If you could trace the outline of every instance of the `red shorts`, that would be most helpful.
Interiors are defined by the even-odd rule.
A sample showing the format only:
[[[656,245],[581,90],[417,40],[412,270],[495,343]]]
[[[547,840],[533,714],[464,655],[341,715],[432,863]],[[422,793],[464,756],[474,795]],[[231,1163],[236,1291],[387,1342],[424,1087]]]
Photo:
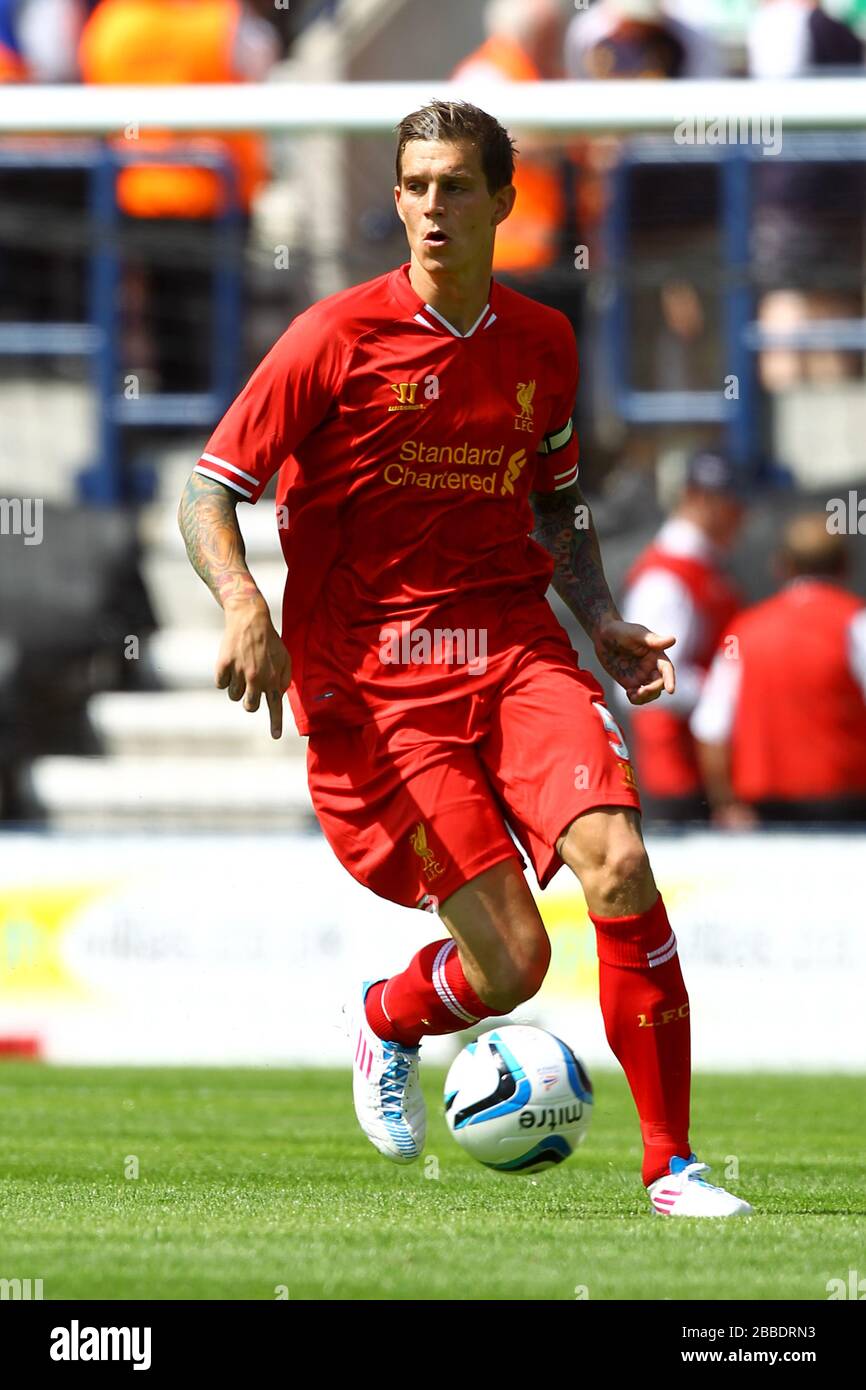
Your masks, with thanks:
[[[436,907],[459,887],[507,857],[524,863],[506,827],[506,822],[533,865],[540,887],[545,888],[562,864],[554,844],[577,815],[602,805],[641,808],[634,775],[619,729],[605,707],[602,687],[563,646],[541,646],[527,651],[498,686],[442,703],[414,704],[363,725],[310,734],[307,758],[309,787],[320,826],[339,860],[357,880],[384,898],[405,906]]]

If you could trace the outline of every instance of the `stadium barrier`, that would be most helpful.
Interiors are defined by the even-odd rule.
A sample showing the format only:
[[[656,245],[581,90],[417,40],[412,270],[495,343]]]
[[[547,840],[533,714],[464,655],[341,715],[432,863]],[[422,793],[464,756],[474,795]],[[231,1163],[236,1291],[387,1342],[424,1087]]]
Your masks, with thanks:
[[[119,134],[132,123],[177,131],[257,131],[261,133],[390,133],[405,114],[435,98],[479,100],[478,85],[452,82],[330,82],[272,83],[169,86],[4,85],[4,101],[0,107],[0,134]],[[866,129],[866,85],[860,76],[844,77],[779,80],[754,79],[492,83],[483,88],[485,106],[503,123],[528,130],[567,133],[672,132],[685,121],[693,122],[696,138],[713,122],[724,121],[729,132],[759,131],[770,117],[787,130]]]

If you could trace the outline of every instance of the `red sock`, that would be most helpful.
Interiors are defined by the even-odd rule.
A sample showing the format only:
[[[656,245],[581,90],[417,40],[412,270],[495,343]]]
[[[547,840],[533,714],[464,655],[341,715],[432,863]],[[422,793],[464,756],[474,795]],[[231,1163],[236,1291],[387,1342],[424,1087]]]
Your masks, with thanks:
[[[484,1004],[466,981],[454,940],[450,939],[427,944],[414,957],[405,971],[386,980],[375,983],[368,991],[365,1003],[368,1022],[375,1033],[384,1040],[416,1045],[425,1034],[439,1035],[457,1032],[485,1018],[499,1016],[499,1012]]]
[[[608,1041],[625,1072],[639,1115],[644,1151],[642,1178],[646,1185],[666,1173],[671,1156],[689,1157],[690,1049],[689,1003],[679,963],[676,942],[660,895],[652,907],[643,913],[616,918],[590,916],[596,928],[599,962],[601,1007]]]

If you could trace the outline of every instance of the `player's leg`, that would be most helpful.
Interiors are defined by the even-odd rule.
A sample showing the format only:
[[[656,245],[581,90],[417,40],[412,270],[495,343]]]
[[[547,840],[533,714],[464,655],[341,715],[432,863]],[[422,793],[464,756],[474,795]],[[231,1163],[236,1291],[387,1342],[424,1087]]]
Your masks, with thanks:
[[[451,895],[440,907],[440,916],[456,944],[462,969],[468,982],[487,1007],[504,1016],[538,992],[549,968],[551,952],[548,936],[522,867],[516,859],[508,859],[484,874],[478,876]]]
[[[689,1002],[680,966],[675,938],[643,844],[639,814],[633,809],[606,807],[584,813],[573,820],[555,846],[559,855],[580,879],[597,939],[601,1007],[608,1041],[626,1074],[639,1115],[644,1149],[642,1176],[646,1186],[668,1172],[670,1157],[689,1158],[690,1044]]]
[[[450,938],[431,943],[416,954],[405,970],[372,986],[367,996],[367,1015],[378,1036],[413,1046],[425,1035],[453,1033],[489,1017],[503,1016],[539,991],[550,961],[550,942],[519,861],[511,855],[457,888],[437,908]]]
[[[601,1004],[607,1038],[627,1077],[639,1116],[644,1151],[642,1176],[655,1210],[662,1215],[715,1217],[749,1214],[751,1206],[700,1177],[707,1169],[694,1156],[688,1136],[691,1075],[689,1002],[680,966],[676,941],[643,844],[639,814],[633,809],[605,807],[578,815],[557,842],[557,852],[580,879],[597,936]]]
[[[546,944],[537,940],[542,925],[520,870],[522,863],[468,736],[473,704],[467,699],[462,709],[434,707],[415,713],[416,723],[383,730],[370,727],[309,738],[308,766],[311,794],[322,829],[344,866],[365,886],[400,905],[443,910],[450,935],[422,947],[401,971],[383,980],[367,981],[345,1010],[354,1052],[355,1109],[364,1132],[383,1154],[402,1163],[420,1154],[425,1134],[423,1099],[417,1082],[418,1046],[423,1035],[454,1033],[484,1018],[498,1016],[523,987],[534,993]],[[496,944],[511,924],[514,947],[506,961],[497,967]]]
[[[601,1003],[607,1038],[626,1074],[639,1115],[644,1148],[642,1172],[656,1209],[680,1215],[730,1215],[749,1210],[748,1205],[700,1180],[689,1142],[690,1054],[689,1002],[680,968],[676,942],[643,845],[636,785],[623,735],[603,703],[603,692],[593,677],[578,668],[570,652],[544,652],[518,672],[502,694],[484,756],[495,789],[508,808],[508,820],[531,859],[543,888],[565,861],[580,879],[597,936]]]

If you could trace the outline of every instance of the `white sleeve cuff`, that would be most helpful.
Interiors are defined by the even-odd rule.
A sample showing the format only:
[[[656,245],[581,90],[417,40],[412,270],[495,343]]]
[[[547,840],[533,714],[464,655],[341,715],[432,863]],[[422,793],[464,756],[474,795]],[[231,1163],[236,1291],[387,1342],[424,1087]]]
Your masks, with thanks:
[[[855,614],[850,623],[848,631],[848,650],[849,664],[853,677],[857,682],[866,701],[866,605]]]
[[[719,651],[714,659],[690,722],[690,728],[694,738],[701,742],[715,744],[728,742],[731,736],[741,680],[741,662]]]

